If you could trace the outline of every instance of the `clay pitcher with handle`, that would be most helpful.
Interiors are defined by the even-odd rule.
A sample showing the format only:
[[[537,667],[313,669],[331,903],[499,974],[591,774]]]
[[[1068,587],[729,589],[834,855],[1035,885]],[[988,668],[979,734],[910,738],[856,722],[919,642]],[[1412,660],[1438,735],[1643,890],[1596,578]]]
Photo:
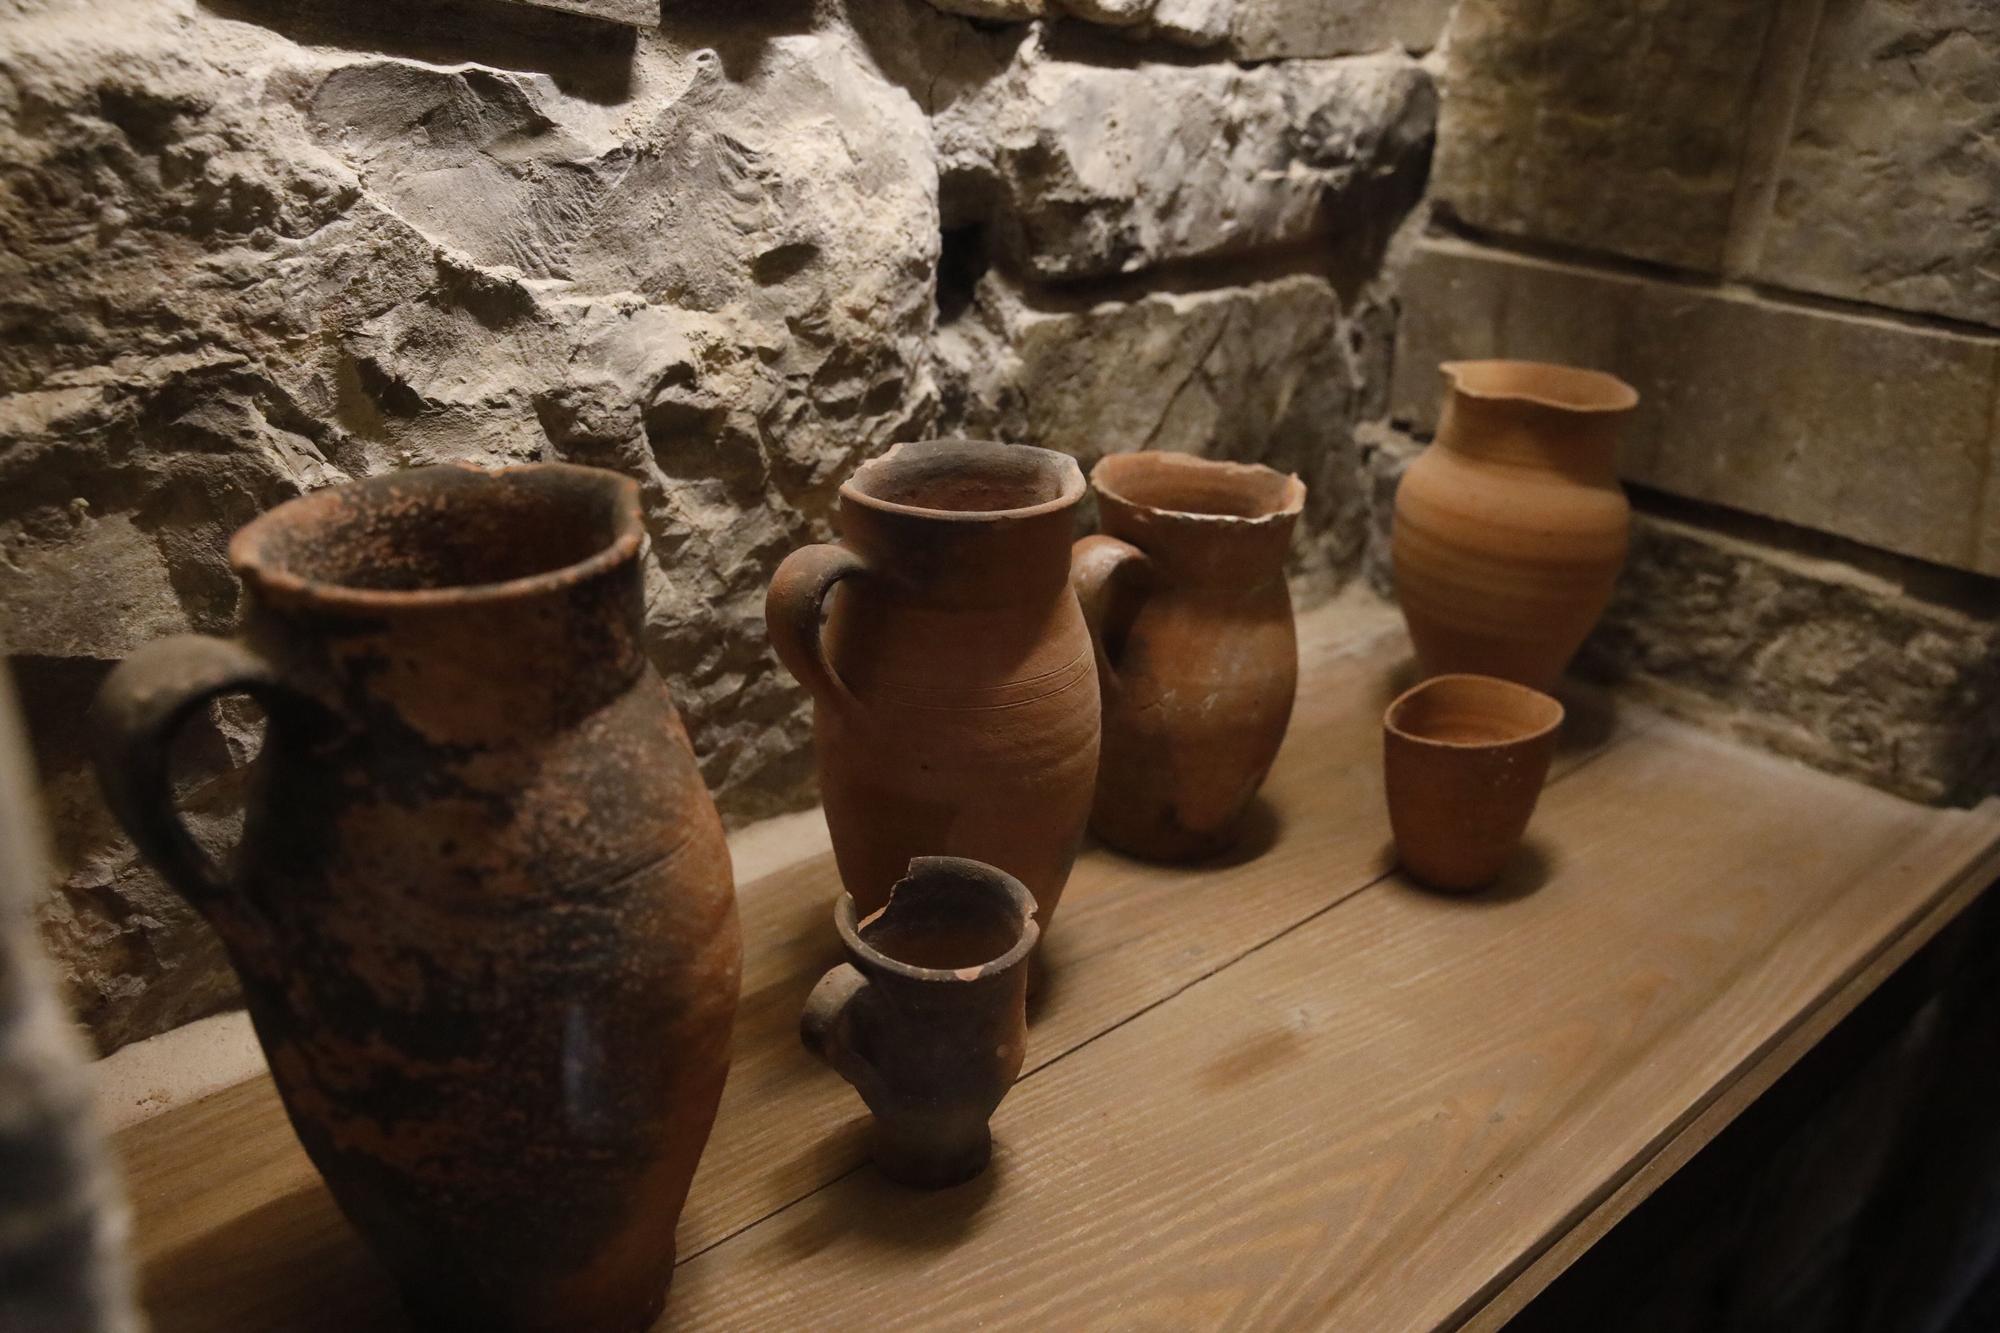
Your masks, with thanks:
[[[1395,585],[1424,674],[1470,673],[1497,676],[1543,691],[1551,689],[1608,604],[1627,549],[1630,507],[1616,479],[1615,452],[1618,431],[1639,400],[1633,388],[1609,374],[1557,365],[1516,361],[1467,361],[1442,366],[1449,386],[1435,441],[1410,465],[1396,493],[1392,545]]]
[[[840,491],[840,543],[803,547],[783,561],[769,589],[766,614],[775,653],[813,695],[815,744],[823,803],[842,880],[863,917],[881,909],[913,858],[936,855],[978,859],[1017,877],[1033,894],[1045,934],[1078,850],[1091,803],[1099,749],[1099,693],[1089,635],[1068,578],[1071,526],[1086,485],[1076,462],[1051,450],[978,441],[951,440],[899,445],[860,467]]]
[[[291,1122],[341,1208],[395,1275],[424,1327],[619,1333],[646,1328],[661,1309],[674,1260],[673,1232],[724,1083],[741,959],[727,845],[676,711],[640,646],[642,532],[636,484],[598,469],[543,464],[488,473],[455,466],[418,469],[315,493],[276,508],[236,534],[229,555],[248,592],[237,638],[177,637],[150,644],[108,677],[95,712],[100,776],[111,805],[148,859],[209,918],[226,943]],[[169,751],[180,724],[218,695],[250,694],[268,717],[238,850],[227,868],[195,844],[171,805]]]
[[[1291,533],[1307,496],[1302,481],[1265,467],[1166,453],[1139,452],[1105,457],[1092,472],[1103,531],[1075,543],[1072,576],[1097,644],[1104,717],[1103,749],[1090,829],[1109,845],[1150,860],[1190,861],[1221,853],[1237,839],[1246,811],[1273,764],[1289,722],[1297,684],[1297,639],[1285,568]]]

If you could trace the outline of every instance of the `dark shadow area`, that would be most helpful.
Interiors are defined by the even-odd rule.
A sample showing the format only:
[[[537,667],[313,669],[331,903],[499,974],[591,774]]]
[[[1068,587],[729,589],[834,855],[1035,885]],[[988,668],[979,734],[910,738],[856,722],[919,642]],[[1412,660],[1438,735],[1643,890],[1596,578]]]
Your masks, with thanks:
[[[742,82],[756,75],[774,38],[807,33],[815,28],[814,0],[665,0],[663,29],[684,49],[705,48],[715,51],[729,80]]]
[[[392,1282],[344,1220],[323,1184],[315,1176],[305,1188],[257,1207],[150,1263],[143,1297],[153,1333],[214,1333],[219,1329],[282,1329],[289,1333],[404,1333],[412,1328]]]
[[[1567,754],[1594,750],[1604,745],[1616,731],[1618,714],[1615,696],[1608,690],[1566,677],[1555,688],[1554,695],[1564,707],[1565,715],[1557,745],[1557,754]]]
[[[1379,279],[1387,259],[1388,249],[1401,225],[1422,200],[1427,187],[1435,138],[1426,138],[1416,151],[1386,154],[1388,160],[1398,165],[1390,173],[1364,176],[1341,195],[1331,209],[1326,224],[1331,237],[1327,275],[1346,309],[1354,310],[1368,287]]]
[[[1026,1004],[1026,1018],[1031,1028],[1043,1014],[1051,1010],[1063,990],[1066,969],[1074,964],[1063,938],[1059,918],[1055,926],[1045,933],[1030,960]],[[1031,1037],[1030,1056],[1034,1049]]]
[[[1431,887],[1402,870],[1393,839],[1385,843],[1378,859],[1378,865],[1391,882],[1408,891],[1472,907],[1499,906],[1525,898],[1541,889],[1554,875],[1559,858],[1550,845],[1538,837],[1531,828],[1497,879],[1483,888],[1465,891],[1445,890]]]
[[[1282,838],[1285,825],[1283,814],[1261,791],[1254,797],[1242,816],[1235,841],[1228,850],[1194,864],[1193,869],[1223,869],[1237,867],[1259,859],[1273,849]]]
[[[469,63],[546,75],[565,93],[603,104],[621,103],[631,95],[637,32],[624,24],[502,0],[220,0],[198,0],[202,7],[224,18],[263,26],[295,42],[447,65]]]
[[[1097,23],[1057,18],[1047,21],[1043,45],[1051,59],[1130,70],[1141,65],[1214,66],[1222,60],[1224,54],[1218,49],[1198,49],[1163,39],[1137,39]]]
[[[1992,890],[1908,961],[1688,1163],[1561,1274],[1507,1326],[1518,1333],[1566,1333],[1579,1329],[1642,1330],[1646,1333],[1984,1333],[2000,1327],[2000,1071],[2000,980],[1991,961],[2000,954],[2000,896]]]
[[[1006,69],[1018,49],[1034,31],[1031,24],[987,22],[944,13],[921,0],[874,0],[845,6],[845,16],[859,42],[887,78],[903,87],[926,113],[934,115],[967,92],[979,88]]]
[[[944,228],[941,234],[940,253],[936,271],[936,302],[939,324],[949,323],[964,315],[973,303],[979,281],[987,272],[991,262],[985,226],[976,223]]]
[[[961,1185],[931,1192],[898,1185],[882,1176],[871,1162],[858,1169],[853,1188],[842,1182],[842,1207],[814,1207],[809,1201],[798,1209],[808,1215],[780,1231],[778,1241],[792,1257],[803,1260],[841,1241],[858,1238],[871,1245],[894,1251],[943,1253],[962,1242],[974,1228],[981,1212],[1003,1187],[1009,1160],[1003,1135],[995,1131],[993,1160],[979,1176]]]
[[[1375,678],[1375,712],[1379,715],[1385,713],[1392,702],[1424,679],[1423,673],[1413,655],[1400,660],[1386,672]]]

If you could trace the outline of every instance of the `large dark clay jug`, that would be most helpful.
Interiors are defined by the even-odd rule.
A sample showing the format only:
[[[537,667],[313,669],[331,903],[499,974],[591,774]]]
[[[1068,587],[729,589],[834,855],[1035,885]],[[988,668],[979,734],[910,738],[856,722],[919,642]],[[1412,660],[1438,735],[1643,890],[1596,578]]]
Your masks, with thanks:
[[[236,535],[229,554],[249,593],[238,638],[178,637],[150,644],[108,678],[97,709],[100,774],[112,805],[146,856],[210,919],[226,942],[292,1124],[343,1210],[396,1275],[426,1325],[511,1330],[638,1330],[659,1313],[674,1259],[673,1230],[723,1088],[741,951],[726,843],[673,703],[640,648],[642,531],[635,483],[596,469],[543,464],[488,472],[459,467],[424,468],[315,493],[272,510]],[[234,866],[218,867],[192,841],[170,804],[168,749],[183,719],[229,691],[254,695],[269,718]]]

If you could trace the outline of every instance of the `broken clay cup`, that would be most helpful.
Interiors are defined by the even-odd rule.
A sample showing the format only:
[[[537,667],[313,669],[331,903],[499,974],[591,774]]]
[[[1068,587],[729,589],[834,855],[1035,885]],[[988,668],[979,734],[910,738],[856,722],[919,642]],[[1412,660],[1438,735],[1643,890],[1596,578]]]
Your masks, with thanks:
[[[1564,713],[1561,703],[1537,690],[1494,677],[1462,674],[1433,677],[1408,691],[1389,705],[1384,718],[1385,785],[1391,824],[1401,865],[1415,878],[1435,888],[1460,891],[1478,888],[1495,880],[1515,853],[1543,787]]]
[[[800,1025],[805,1047],[853,1085],[874,1114],[874,1158],[882,1173],[904,1185],[940,1189],[978,1176],[991,1158],[989,1118],[1018,1076],[1025,1052],[1027,964],[1039,936],[1033,898],[1019,880],[987,864],[958,857],[915,858],[881,910],[861,920],[851,894],[838,898],[834,920],[850,960],[824,975],[808,998]]]

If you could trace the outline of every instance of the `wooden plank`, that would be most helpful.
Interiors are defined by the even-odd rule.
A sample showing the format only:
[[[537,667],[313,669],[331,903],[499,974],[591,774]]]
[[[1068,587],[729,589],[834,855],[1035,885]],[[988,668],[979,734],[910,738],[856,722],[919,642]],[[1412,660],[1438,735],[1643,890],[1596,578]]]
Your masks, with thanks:
[[[1377,730],[1381,708],[1407,673],[1406,648],[1393,618],[1338,604],[1302,619],[1302,696],[1290,739],[1272,777],[1258,837],[1230,863],[1183,871],[1151,867],[1092,850],[1080,864],[1050,938],[1050,980],[1037,1000],[1028,1068],[1037,1068],[1227,965],[1385,874],[1388,846],[1381,800]],[[329,1329],[387,1316],[392,1297],[337,1214],[295,1140],[267,1078],[167,1114],[118,1135],[138,1215],[137,1239],[150,1312],[160,1330],[269,1325]],[[744,993],[730,1083],[679,1234],[683,1260],[855,1169],[863,1160],[866,1116],[850,1091],[804,1055],[795,1036],[798,1009],[814,979],[838,958],[829,919],[836,879],[829,856],[819,856],[745,885],[740,894],[746,941]],[[1578,723],[1557,767],[1567,773],[1635,729],[1589,695],[1578,696]],[[240,1311],[240,1319],[217,1324],[217,1308]]]
[[[1715,1095],[1686,1126],[1574,1226],[1566,1231],[1464,1322],[1469,1333],[1498,1330],[1595,1243],[1674,1174],[1752,1104],[1895,971],[2000,878],[2000,843],[1969,863],[1931,905],[1771,1047]],[[1990,803],[1986,812],[2000,821]]]
[[[913,1195],[860,1170],[682,1266],[668,1313],[680,1326],[709,1328],[966,1326],[1426,1328],[1461,1323],[1609,1197],[1810,1017],[1955,893],[2000,840],[1997,812],[1933,812],[1669,725],[1611,752],[1547,795],[1535,829],[1549,863],[1545,883],[1479,899],[1440,899],[1391,877],[1027,1077],[996,1117],[998,1156],[986,1178],[943,1195]]]

